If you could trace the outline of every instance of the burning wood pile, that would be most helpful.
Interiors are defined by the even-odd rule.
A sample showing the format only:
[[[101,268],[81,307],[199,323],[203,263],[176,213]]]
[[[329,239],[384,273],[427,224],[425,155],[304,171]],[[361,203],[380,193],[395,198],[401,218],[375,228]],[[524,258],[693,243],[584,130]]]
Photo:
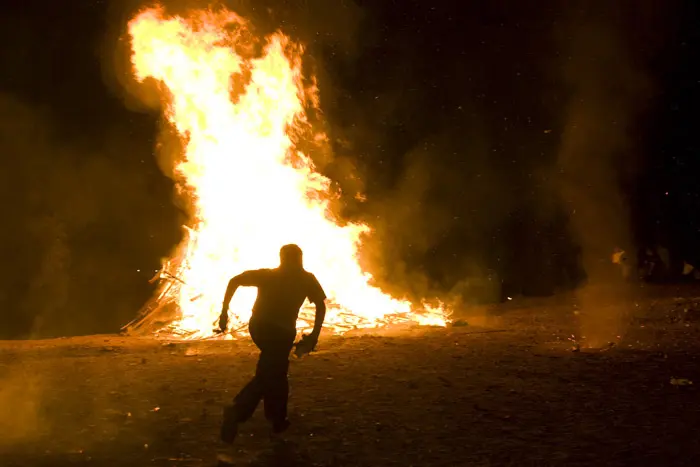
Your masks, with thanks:
[[[318,173],[310,157],[299,150],[290,135],[309,134],[312,143],[327,142],[326,135],[312,128],[305,110],[319,107],[315,78],[302,76],[303,47],[279,32],[268,37],[257,38],[249,21],[226,9],[190,11],[186,16],[169,16],[162,7],[144,9],[128,23],[134,79],[159,94],[165,119],[178,134],[185,153],[163,157],[174,162],[173,171],[179,194],[194,213],[186,227],[187,235],[157,275],[158,291],[139,317],[124,328],[130,333],[162,333],[183,338],[211,338],[228,279],[244,270],[275,266],[280,245],[296,242],[305,252],[305,264],[320,278],[330,298],[327,326],[337,332],[407,322],[445,326],[445,308],[412,303],[391,297],[372,284],[372,275],[360,268],[357,255],[364,235],[371,234],[368,225],[336,222],[329,213],[330,180]],[[235,336],[244,333],[256,291],[243,289],[232,301],[230,331]],[[314,321],[303,311],[297,328],[309,329]]]

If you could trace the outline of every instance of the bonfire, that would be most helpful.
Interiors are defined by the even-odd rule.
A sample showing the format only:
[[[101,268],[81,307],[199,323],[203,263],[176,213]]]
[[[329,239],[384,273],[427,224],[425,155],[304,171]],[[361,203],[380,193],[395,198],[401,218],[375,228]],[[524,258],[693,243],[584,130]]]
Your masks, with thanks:
[[[249,21],[226,9],[191,10],[186,16],[169,16],[162,6],[142,10],[128,24],[134,79],[158,88],[164,117],[179,136],[183,153],[168,159],[174,161],[173,171],[179,195],[191,208],[193,215],[185,227],[186,235],[154,279],[158,281],[157,292],[136,320],[124,327],[130,333],[151,333],[193,339],[212,337],[228,279],[244,270],[277,266],[280,245],[296,242],[305,252],[305,266],[319,278],[330,300],[325,327],[340,333],[353,329],[378,327],[398,322],[445,326],[445,311],[441,305],[413,304],[386,294],[373,284],[373,276],[359,266],[358,256],[363,238],[372,232],[366,224],[339,222],[328,209],[333,195],[329,179],[319,173],[309,156],[300,151],[293,135],[309,134],[316,142],[327,138],[321,131],[309,131],[308,109],[318,109],[319,101],[315,80],[302,74],[303,47],[280,32],[264,37],[256,37]],[[231,303],[230,337],[244,336],[257,290],[241,289]],[[304,307],[297,323],[301,331],[313,326],[312,312]]]

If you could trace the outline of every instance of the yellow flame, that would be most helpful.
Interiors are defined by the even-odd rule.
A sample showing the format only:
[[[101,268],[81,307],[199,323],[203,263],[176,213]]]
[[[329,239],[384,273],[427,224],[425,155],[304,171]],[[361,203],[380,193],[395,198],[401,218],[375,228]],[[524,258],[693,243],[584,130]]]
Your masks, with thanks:
[[[413,314],[411,303],[392,298],[370,284],[372,276],[359,267],[357,255],[362,235],[369,232],[368,226],[357,224],[336,225],[328,216],[329,180],[316,172],[311,159],[296,150],[288,134],[305,119],[304,105],[317,103],[316,87],[304,88],[301,70],[302,47],[278,32],[265,39],[261,54],[253,55],[254,40],[245,19],[228,10],[201,10],[190,13],[187,18],[166,15],[161,7],[145,9],[129,22],[134,76],[140,82],[152,77],[162,90],[165,116],[181,136],[186,152],[174,168],[180,191],[194,206],[196,215],[187,228],[188,234],[172,259],[165,262],[161,275],[160,291],[155,300],[159,308],[171,304],[179,311],[173,321],[160,324],[168,331],[195,339],[211,335],[229,278],[247,269],[277,266],[280,245],[296,242],[304,251],[305,267],[318,277],[331,302],[326,325],[339,332],[358,327],[374,327],[390,322],[407,321],[444,326],[445,322],[442,308],[429,308]],[[256,289],[240,289],[232,301],[232,330],[240,332],[249,318]],[[303,329],[312,325],[313,317],[303,311],[297,326]],[[290,155],[296,156],[294,164],[289,163]]]

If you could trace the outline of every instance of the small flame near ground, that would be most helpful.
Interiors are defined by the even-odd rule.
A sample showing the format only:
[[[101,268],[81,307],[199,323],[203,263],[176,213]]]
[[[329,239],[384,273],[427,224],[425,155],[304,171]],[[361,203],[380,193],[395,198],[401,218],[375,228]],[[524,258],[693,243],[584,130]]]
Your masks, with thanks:
[[[179,135],[185,152],[173,168],[178,190],[194,208],[195,215],[186,227],[186,237],[155,278],[160,289],[138,318],[124,328],[131,332],[154,332],[184,338],[205,338],[213,335],[228,279],[244,270],[277,266],[279,247],[290,242],[300,245],[305,253],[305,267],[319,278],[330,300],[325,326],[338,333],[359,328],[372,328],[398,323],[444,326],[448,318],[443,303],[417,305],[391,297],[371,284],[372,276],[360,268],[357,257],[363,236],[371,233],[368,225],[336,223],[329,214],[330,180],[318,173],[309,157],[296,149],[290,135],[303,126],[309,126],[304,107],[318,107],[318,96],[314,79],[306,86],[301,72],[303,48],[279,32],[260,40],[255,37],[247,20],[226,9],[191,10],[186,17],[169,15],[159,6],[142,10],[128,23],[134,78],[139,82],[154,80],[161,95],[165,117]],[[256,293],[255,289],[239,289],[231,304],[229,331],[235,336],[244,334]],[[313,326],[313,311],[306,306],[300,315],[297,328],[305,331]],[[315,133],[314,140],[327,138],[323,133]],[[253,53],[260,44],[262,53]]]

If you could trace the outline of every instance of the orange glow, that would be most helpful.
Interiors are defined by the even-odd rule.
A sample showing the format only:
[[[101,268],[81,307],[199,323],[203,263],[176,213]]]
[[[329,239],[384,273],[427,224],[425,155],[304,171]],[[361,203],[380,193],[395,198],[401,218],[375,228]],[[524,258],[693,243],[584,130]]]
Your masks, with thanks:
[[[316,275],[330,297],[326,325],[339,333],[354,328],[371,328],[395,322],[445,325],[443,308],[418,307],[387,295],[370,284],[372,276],[361,269],[356,259],[362,236],[370,232],[368,226],[357,224],[338,225],[328,214],[329,180],[316,172],[311,159],[296,150],[288,134],[306,121],[304,106],[318,106],[315,86],[304,87],[301,71],[302,47],[279,32],[262,40],[262,54],[252,57],[254,38],[245,19],[227,10],[202,10],[189,13],[187,18],[167,15],[161,7],[145,9],[129,22],[134,77],[139,82],[153,78],[160,86],[165,117],[181,136],[185,152],[174,167],[179,191],[195,209],[196,215],[186,226],[187,235],[170,260],[165,261],[159,277],[159,289],[150,310],[173,309],[172,319],[159,321],[154,331],[187,338],[202,338],[212,336],[228,279],[244,270],[277,266],[279,248],[285,243],[297,243],[304,251],[305,267]],[[243,334],[256,293],[254,288],[241,288],[231,302],[230,327],[234,335]],[[313,314],[304,308],[297,327],[305,330],[313,326]]]

